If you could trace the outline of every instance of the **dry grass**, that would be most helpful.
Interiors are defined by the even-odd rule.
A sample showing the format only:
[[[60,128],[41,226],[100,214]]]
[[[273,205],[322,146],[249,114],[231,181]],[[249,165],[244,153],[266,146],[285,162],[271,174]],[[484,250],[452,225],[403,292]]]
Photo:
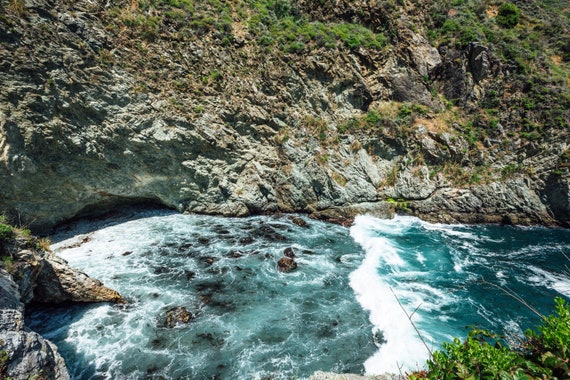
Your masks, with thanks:
[[[554,65],[559,66],[562,64],[563,60],[562,56],[556,55],[552,56],[550,58]]]
[[[18,16],[21,17],[25,17],[27,14],[27,7],[26,9],[24,0],[11,0],[9,5],[8,8]]]
[[[494,5],[487,7],[486,11],[485,11],[488,18],[492,18],[497,16],[499,7],[495,5]]]
[[[381,102],[378,106],[374,108],[375,111],[385,117],[391,118],[394,119],[398,116],[399,109],[401,108],[402,104],[403,103],[391,101],[389,102]]]
[[[439,118],[430,119],[424,118],[417,118],[414,122],[414,127],[421,125],[425,126],[428,131],[436,133],[440,133],[448,131],[449,129],[447,121],[443,120]]]
[[[347,179],[339,173],[335,172],[334,171],[331,175],[331,178],[338,184],[342,187],[343,187],[346,185],[347,181]]]
[[[49,252],[51,252],[51,246],[50,248],[51,242],[49,238],[42,238],[37,240],[37,248],[44,251]]]

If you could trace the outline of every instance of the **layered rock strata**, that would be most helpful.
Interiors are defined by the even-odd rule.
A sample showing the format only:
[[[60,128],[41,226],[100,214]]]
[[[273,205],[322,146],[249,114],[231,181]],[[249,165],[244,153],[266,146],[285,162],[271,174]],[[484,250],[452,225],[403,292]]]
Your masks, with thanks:
[[[0,212],[15,216],[35,228],[44,230],[75,216],[104,211],[125,203],[155,202],[180,211],[237,216],[276,212],[305,212],[339,221],[363,211],[387,217],[390,208],[440,222],[500,222],[568,225],[570,213],[570,174],[563,158],[568,149],[567,128],[547,130],[543,142],[510,140],[499,124],[484,144],[468,142],[468,132],[460,124],[440,123],[445,114],[444,95],[469,111],[494,83],[508,81],[508,68],[484,45],[472,42],[465,50],[449,47],[434,49],[415,25],[418,19],[412,8],[390,15],[371,5],[364,9],[350,2],[313,12],[308,3],[299,2],[298,9],[326,22],[357,16],[374,27],[390,28],[394,40],[383,50],[338,47],[309,50],[302,55],[284,54],[269,56],[252,36],[235,25],[236,43],[219,50],[215,35],[208,34],[176,43],[165,37],[145,41],[127,29],[115,29],[113,15],[97,2],[72,2],[35,0],[24,2],[19,16],[4,2],[5,16],[0,21],[0,80],[3,90],[0,95]],[[370,132],[350,126],[379,114],[389,115],[391,106],[395,110]],[[422,114],[403,125],[392,121],[409,111],[403,105]]]

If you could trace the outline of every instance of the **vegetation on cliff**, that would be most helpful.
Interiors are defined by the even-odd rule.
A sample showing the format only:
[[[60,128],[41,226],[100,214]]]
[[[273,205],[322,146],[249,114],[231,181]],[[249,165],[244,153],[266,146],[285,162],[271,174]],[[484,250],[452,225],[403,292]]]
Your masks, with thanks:
[[[41,238],[31,235],[31,231],[26,228],[13,226],[7,223],[7,218],[0,214],[0,268],[2,268],[12,275],[17,273],[19,263],[15,257],[16,253],[14,247],[16,246],[20,249],[29,249],[50,252],[50,240],[47,238]],[[16,243],[15,239],[19,240]]]
[[[0,14],[0,79],[8,85],[0,98],[0,124],[5,137],[0,143],[5,163],[0,173],[7,186],[0,198],[0,210],[37,227],[53,224],[89,210],[107,208],[123,202],[152,201],[183,211],[230,215],[283,211],[315,212],[358,203],[380,203],[394,198],[408,203],[407,212],[441,221],[501,221],[504,213],[512,223],[566,224],[570,220],[568,127],[570,119],[568,9],[563,1],[423,0],[346,1],[278,0],[168,0],[55,2],[3,0]],[[440,193],[452,189],[478,189],[484,194],[486,211],[474,202],[465,205],[459,192]],[[490,186],[500,186],[508,199],[489,196]],[[71,166],[65,158],[76,157]],[[440,202],[452,196],[455,202]]]
[[[510,345],[504,346],[504,338],[490,332],[476,329],[470,331],[466,340],[462,342],[456,337],[451,343],[444,343],[443,350],[434,352],[431,359],[427,362],[428,370],[415,372],[408,377],[413,380],[420,379],[527,379],[566,379],[570,377],[570,306],[561,298],[555,298],[556,314],[544,317],[541,324],[536,331],[532,330],[527,331],[524,338],[512,337]]]

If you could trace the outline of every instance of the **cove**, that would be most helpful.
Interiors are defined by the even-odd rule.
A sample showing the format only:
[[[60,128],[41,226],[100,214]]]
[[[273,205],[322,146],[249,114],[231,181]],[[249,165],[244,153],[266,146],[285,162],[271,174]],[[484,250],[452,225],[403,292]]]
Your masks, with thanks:
[[[75,266],[120,292],[130,301],[127,306],[103,305],[52,308],[36,306],[28,312],[28,325],[58,345],[74,379],[157,378],[227,379],[232,378],[306,378],[316,370],[361,373],[395,372],[418,368],[428,355],[396,301],[395,293],[409,313],[418,308],[413,318],[428,343],[434,348],[455,336],[466,336],[465,326],[475,325],[501,332],[517,333],[538,322],[532,313],[488,282],[515,291],[543,313],[550,312],[554,295],[570,296],[570,282],[565,270],[570,254],[570,231],[557,229],[486,226],[451,226],[431,224],[406,216],[384,221],[367,216],[357,217],[351,229],[302,217],[308,227],[297,226],[290,216],[262,216],[241,218],[183,215],[166,211],[138,211],[135,218],[77,222],[53,236],[53,250]],[[182,305],[195,315],[189,324],[168,328],[163,323],[167,309]],[[276,264],[287,248],[292,248],[299,268],[291,273],[281,273]]]

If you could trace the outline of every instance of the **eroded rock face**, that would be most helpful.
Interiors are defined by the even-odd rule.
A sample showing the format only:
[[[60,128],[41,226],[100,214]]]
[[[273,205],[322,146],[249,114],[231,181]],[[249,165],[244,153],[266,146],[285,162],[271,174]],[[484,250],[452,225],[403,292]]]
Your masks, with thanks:
[[[493,82],[509,80],[498,59],[486,46],[474,42],[466,48],[431,46],[412,6],[392,14],[380,4],[343,1],[334,3],[296,2],[300,10],[323,22],[361,18],[362,23],[383,29],[387,24],[394,35],[385,50],[337,48],[314,48],[300,55],[279,54],[271,57],[244,33],[230,46],[220,49],[210,35],[173,45],[169,39],[156,42],[144,41],[136,55],[141,67],[129,64],[135,48],[105,27],[104,10],[92,1],[70,2],[25,1],[27,17],[19,18],[9,11],[0,26],[0,80],[4,87],[0,95],[0,210],[37,229],[47,229],[78,214],[101,211],[132,202],[153,202],[182,211],[233,216],[278,212],[303,212],[346,223],[360,204],[367,210],[386,208],[382,202],[390,198],[422,202],[415,210],[417,216],[430,215],[438,204],[450,218],[472,221],[461,202],[450,202],[437,191],[470,190],[472,184],[458,181],[450,174],[431,175],[447,165],[491,168],[500,173],[504,167],[525,161],[525,171],[516,175],[527,182],[530,199],[541,202],[527,209],[520,196],[516,205],[497,202],[492,195],[478,197],[496,217],[513,213],[514,219],[536,223],[569,223],[570,205],[566,196],[569,179],[549,180],[547,174],[555,169],[557,159],[567,147],[553,144],[554,139],[566,144],[564,136],[551,135],[542,147],[508,140],[500,128],[490,132],[486,148],[471,146],[463,136],[470,133],[458,124],[436,129],[433,114],[445,108],[434,90],[461,107],[474,110]],[[348,124],[385,105],[407,103],[425,108],[422,121],[403,126],[393,121],[401,116],[394,113],[369,133],[359,129],[341,133]],[[546,151],[553,159],[545,160],[539,151]],[[491,185],[473,191],[495,191]],[[551,218],[544,218],[541,204]],[[500,175],[491,181],[504,182]],[[218,72],[214,81],[208,75]]]
[[[530,224],[538,222],[545,224],[552,224],[552,218],[547,209],[540,201],[536,193],[530,189],[523,180],[513,180],[502,183],[494,183],[487,185],[475,186],[469,189],[440,189],[428,199],[421,201],[411,202],[411,210],[426,219],[441,223],[456,223],[460,222],[477,223],[489,223]]]
[[[24,323],[24,305],[30,302],[52,303],[75,302],[123,302],[122,297],[116,292],[104,286],[98,281],[68,266],[66,262],[52,254],[35,249],[37,242],[35,237],[17,237],[9,242],[2,241],[2,252],[12,257],[11,274],[0,268],[0,349],[7,352],[7,360],[4,373],[0,372],[0,378],[24,379],[39,378],[54,380],[68,380],[69,375],[63,359],[58,352],[56,346],[36,333],[27,329]]]
[[[106,302],[121,303],[125,302],[119,293],[111,289],[106,287],[99,281],[90,277],[79,271],[68,266],[66,261],[54,255],[49,255],[46,259],[44,264],[36,280],[36,286],[34,293],[33,302],[54,304],[68,302]]]
[[[20,380],[27,380],[36,376],[52,380],[65,380],[70,378],[63,359],[58,352],[56,346],[44,339],[37,333],[27,330],[24,324],[24,305],[20,300],[18,288],[11,275],[0,268],[0,350],[7,351],[7,359],[5,371],[0,376]]]
[[[13,257],[14,277],[18,288],[19,300],[25,304],[32,302],[57,304],[68,302],[125,302],[120,294],[113,290],[106,287],[99,281],[69,266],[66,261],[52,253],[32,248],[38,241],[33,237],[20,237],[11,242],[4,244],[4,250]]]
[[[59,353],[56,346],[33,331],[10,331],[8,332],[0,332],[0,338],[3,343],[0,347],[0,349],[9,352],[6,375],[15,380],[27,380],[36,376],[40,378],[52,380],[66,380],[70,378],[64,360]]]

